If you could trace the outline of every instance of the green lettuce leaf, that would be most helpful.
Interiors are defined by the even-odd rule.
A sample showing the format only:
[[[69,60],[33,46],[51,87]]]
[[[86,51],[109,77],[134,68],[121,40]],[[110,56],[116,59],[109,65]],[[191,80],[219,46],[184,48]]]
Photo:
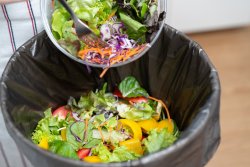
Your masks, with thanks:
[[[130,151],[124,146],[121,147],[116,147],[112,154],[112,156],[110,158],[110,162],[116,162],[125,161],[138,159],[141,156]]]
[[[94,129],[92,134],[92,138],[98,139],[102,139],[102,137],[103,135],[104,141],[105,141],[109,143],[112,143],[114,145],[118,145],[119,142],[122,141],[126,140],[128,137],[128,135],[123,134],[116,131],[115,130],[109,131],[102,129],[101,132],[102,130],[102,135],[100,133],[97,129]]]
[[[78,17],[83,21],[85,21],[88,25],[97,35],[100,33],[98,27],[99,26],[105,22],[109,16],[111,14],[114,3],[113,0],[68,0],[67,2],[73,10]]]
[[[118,122],[116,118],[117,117],[112,117],[107,120],[106,121],[106,125],[104,126],[108,129],[111,128],[115,128],[117,126]]]
[[[73,40],[67,39],[69,40],[61,39],[59,40],[58,41],[58,42],[60,45],[61,46],[70,53],[75,56],[76,56],[81,47],[81,44],[79,40]]]
[[[62,29],[62,38],[74,41],[74,40],[78,40],[78,38],[73,32],[73,21],[71,20],[69,21],[67,21],[63,24]]]
[[[71,97],[69,99],[67,104],[68,104],[73,112],[80,114],[84,112],[92,111],[93,109],[92,110],[93,106],[93,103],[91,99],[90,99],[88,95],[83,95],[85,96],[81,96],[78,102],[75,98]],[[90,117],[92,115],[91,113]]]
[[[84,136],[88,139],[87,140],[86,144],[82,147],[87,148],[91,148],[96,146],[103,141],[102,140],[101,138],[95,139],[97,138],[93,138],[93,130],[95,130],[95,125],[94,127],[93,122],[89,121],[88,126],[88,130],[86,134],[88,136]]]
[[[79,108],[83,108],[88,111],[89,110],[91,110],[93,103],[89,98],[88,96],[81,96],[79,102],[78,101],[78,106]]]
[[[120,92],[121,92],[123,97],[137,97],[142,96],[147,97],[149,96],[145,89],[142,88],[139,83],[134,77],[130,76],[129,76],[125,78],[120,82],[120,83],[118,87],[119,87]]]
[[[82,147],[85,148],[92,148],[96,146],[103,141],[100,139],[96,139],[92,138],[94,139],[89,140],[89,142]]]
[[[165,128],[158,132],[157,129],[153,129],[153,130],[149,132],[149,136],[142,141],[145,146],[145,149],[147,153],[152,153],[158,151],[171,145],[177,140],[177,137],[172,134],[168,132],[166,128]]]
[[[39,121],[37,126],[33,133],[31,138],[34,143],[37,144],[41,141],[42,138],[47,138],[48,140],[48,142],[52,142],[54,140],[61,140],[61,136],[58,129],[63,127],[67,126],[67,122],[66,124],[65,120],[59,119],[57,117],[53,117],[52,115],[51,108],[49,108],[43,112],[45,117]]]
[[[139,121],[143,120],[150,119],[155,112],[151,106],[147,103],[136,103],[135,106],[131,107],[130,108],[127,104],[127,107],[124,107],[125,104],[121,104],[120,106],[117,106],[117,111],[119,112],[119,116],[121,116],[123,118],[129,119],[135,121]]]
[[[104,114],[98,114],[100,115],[96,115],[94,119],[94,122],[95,126],[99,126],[100,124],[104,123],[106,119],[105,120]]]
[[[49,144],[49,150],[61,156],[69,158],[78,160],[79,159],[76,152],[69,143],[68,143],[64,141],[58,140],[56,140],[50,143]]]
[[[113,8],[114,4],[113,0],[68,0],[67,2],[74,12],[80,19],[88,24],[88,25],[92,30],[94,32],[98,35],[100,34],[99,27],[99,26],[107,21],[107,19],[113,11]],[[67,41],[63,43],[67,43],[70,45],[69,41],[70,42],[72,42],[76,40],[72,39],[72,33],[70,39],[70,40],[64,37],[63,31],[64,25],[67,26],[69,25],[65,25],[67,21],[72,20],[68,12],[56,1],[56,4],[55,9],[52,15],[52,32],[54,36],[57,40],[62,39],[66,40]],[[72,50],[72,48],[68,49],[67,47],[68,52]],[[82,41],[81,43],[81,47],[84,47],[82,46]]]
[[[69,13],[67,13],[67,11],[63,8],[59,8],[55,10],[52,15],[52,31],[56,39],[60,39],[64,36],[63,35],[62,29],[66,21],[68,21],[70,17]]]
[[[109,162],[109,160],[112,155],[112,154],[108,149],[107,147],[102,144],[104,143],[100,143],[100,144],[96,146],[96,147],[92,149],[92,154],[94,155],[98,155],[100,159],[104,162]]]
[[[104,146],[101,142],[99,145],[92,150],[92,152],[94,155],[98,155],[103,162],[118,162],[132,160],[138,159],[140,156],[134,153],[129,151],[126,147],[116,147],[113,151],[112,153],[108,150],[106,146]]]
[[[127,27],[127,31],[126,31],[129,37],[135,40],[138,40],[140,38],[145,38],[145,34],[147,31],[147,30],[146,26],[136,20],[133,19],[128,15],[122,12],[119,12],[119,15],[121,20],[125,25]]]
[[[60,39],[58,41],[59,44],[71,54],[76,56],[79,50],[83,48],[84,48],[85,44],[81,41],[78,38],[74,32],[73,34],[73,22],[74,21],[70,20],[64,23],[62,27],[62,35]]]
[[[85,124],[85,122],[72,122],[67,128],[66,134],[67,142],[71,145],[74,150],[78,150],[83,147],[84,141]],[[80,141],[76,140],[76,136],[77,136]]]
[[[114,109],[114,103],[116,103],[116,99],[112,93],[106,93],[106,90],[107,84],[104,84],[103,88],[94,92],[92,91],[87,94],[80,97],[79,101],[78,101],[74,98],[71,97],[68,101],[68,105],[70,106],[72,111],[77,113],[81,115],[80,117],[83,119],[84,119],[88,118],[89,120],[93,113],[97,114],[98,112],[98,115],[106,111],[108,111],[112,109]]]
[[[130,5],[135,12],[138,19],[143,20],[148,11],[148,6],[150,6],[149,2],[151,1],[148,0],[130,0]]]
[[[142,2],[141,6],[140,17],[143,18],[145,17],[149,9],[147,3],[143,2]]]
[[[109,110],[113,108],[113,105],[116,101],[116,99],[112,93],[106,93],[107,84],[106,82],[103,86],[103,88],[101,90],[97,91],[94,93],[95,92],[90,92],[89,97],[92,101],[93,103],[93,107],[95,107],[97,112],[98,112],[100,107],[104,108],[105,110]]]

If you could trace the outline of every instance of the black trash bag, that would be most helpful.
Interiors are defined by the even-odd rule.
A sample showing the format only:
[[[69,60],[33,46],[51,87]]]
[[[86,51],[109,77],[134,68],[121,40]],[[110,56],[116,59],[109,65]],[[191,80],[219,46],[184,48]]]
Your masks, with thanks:
[[[87,67],[70,59],[57,50],[47,36],[45,32],[43,32],[34,37],[17,50],[14,54],[6,67],[1,80],[1,105],[3,114],[8,131],[20,149],[32,163],[36,167],[52,166],[56,167],[81,166],[135,166],[200,167],[206,164],[215,152],[220,142],[219,108],[220,102],[220,86],[217,72],[204,51],[199,45],[181,33],[166,25],[160,37],[148,53],[136,61],[121,67],[109,69],[103,80],[98,77],[103,69]],[[173,118],[182,132],[179,140],[173,145],[161,151],[145,156],[138,160],[119,163],[115,163],[94,165],[61,157],[37,147],[30,139],[32,133],[37,123],[43,117],[43,111],[49,107],[55,108],[65,104],[70,96],[78,97],[84,92],[99,88],[107,81],[110,90],[128,75],[135,76],[142,86],[153,96],[162,99],[168,106],[171,114]]]

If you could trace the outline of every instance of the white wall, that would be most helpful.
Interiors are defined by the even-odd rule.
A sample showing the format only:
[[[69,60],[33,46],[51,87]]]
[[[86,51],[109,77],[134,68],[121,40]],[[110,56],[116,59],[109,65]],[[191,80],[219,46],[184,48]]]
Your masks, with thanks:
[[[197,32],[213,30],[225,28],[229,28],[241,26],[250,24],[250,0],[167,0],[167,23],[173,27],[184,32]]]

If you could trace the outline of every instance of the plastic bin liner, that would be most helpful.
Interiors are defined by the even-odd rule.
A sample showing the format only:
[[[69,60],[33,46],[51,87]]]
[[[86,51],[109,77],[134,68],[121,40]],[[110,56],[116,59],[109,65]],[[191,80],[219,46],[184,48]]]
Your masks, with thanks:
[[[109,69],[106,75],[101,79],[98,77],[103,69],[87,67],[70,59],[55,48],[44,31],[32,38],[16,51],[7,65],[1,79],[1,106],[7,129],[19,148],[31,162],[36,167],[52,166],[56,167],[81,166],[155,166],[159,167],[163,166],[174,167],[197,167],[204,166],[214,154],[220,142],[219,106],[220,104],[220,85],[217,71],[216,70],[201,47],[182,33],[167,25],[165,25],[160,37],[148,53],[136,61],[126,65]],[[105,81],[109,84],[109,91],[125,77],[129,75],[135,76],[142,86],[153,96],[162,99],[168,106],[171,114],[173,118],[182,132],[179,140],[172,146],[156,153],[145,156],[138,160],[119,163],[103,164],[90,164],[61,157],[39,148],[31,141],[30,136],[36,125],[43,115],[43,111],[49,107],[55,108],[66,103],[69,96],[78,97],[84,92],[100,88]]]

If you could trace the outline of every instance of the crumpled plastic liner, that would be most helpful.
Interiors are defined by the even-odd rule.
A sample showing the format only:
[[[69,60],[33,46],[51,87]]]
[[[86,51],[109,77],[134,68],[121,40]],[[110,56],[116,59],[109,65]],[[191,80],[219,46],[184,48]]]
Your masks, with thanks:
[[[154,166],[161,167],[165,166],[172,167],[200,167],[205,165],[213,155],[219,146],[220,140],[220,126],[219,119],[220,97],[220,84],[218,74],[215,68],[210,61],[205,52],[198,44],[190,39],[182,33],[167,25],[165,25],[160,37],[147,54],[134,62],[117,68],[110,68],[103,79],[98,78],[103,69],[87,67],[70,59],[55,48],[44,31],[31,39],[16,51],[10,60],[6,67],[1,80],[1,105],[3,114],[8,131],[20,149],[35,167],[54,166],[52,167],[99,166],[146,166],[150,167]],[[135,76],[142,86],[153,96],[162,99],[168,106],[173,119],[176,120],[178,126],[182,132],[180,137],[175,144],[163,150],[143,157],[138,160],[119,163],[99,164],[89,164],[84,162],[63,158],[45,150],[40,149],[31,141],[30,136],[36,125],[43,115],[43,111],[49,107],[55,108],[66,103],[70,96],[78,97],[84,92],[100,88],[104,82],[108,83],[110,92],[125,76],[129,75]]]

